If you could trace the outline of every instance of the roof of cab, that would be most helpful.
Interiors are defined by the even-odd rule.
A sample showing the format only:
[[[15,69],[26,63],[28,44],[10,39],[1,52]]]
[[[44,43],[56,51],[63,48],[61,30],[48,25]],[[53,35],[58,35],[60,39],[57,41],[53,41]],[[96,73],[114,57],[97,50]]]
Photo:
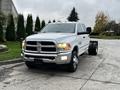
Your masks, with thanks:
[[[51,24],[79,24],[77,23],[83,24],[79,22],[55,22],[53,23],[48,23]]]

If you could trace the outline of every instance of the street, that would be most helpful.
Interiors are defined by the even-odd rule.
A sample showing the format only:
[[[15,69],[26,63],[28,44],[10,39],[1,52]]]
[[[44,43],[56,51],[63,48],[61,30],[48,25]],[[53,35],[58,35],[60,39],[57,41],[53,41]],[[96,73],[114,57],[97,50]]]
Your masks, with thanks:
[[[120,88],[120,40],[98,40],[99,42],[99,52],[97,56],[92,56],[85,54],[79,57],[80,61],[79,63],[78,70],[74,73],[70,73],[66,71],[63,69],[55,67],[50,68],[46,68],[28,69],[25,65],[24,63],[7,65],[0,66],[0,90],[119,90]]]

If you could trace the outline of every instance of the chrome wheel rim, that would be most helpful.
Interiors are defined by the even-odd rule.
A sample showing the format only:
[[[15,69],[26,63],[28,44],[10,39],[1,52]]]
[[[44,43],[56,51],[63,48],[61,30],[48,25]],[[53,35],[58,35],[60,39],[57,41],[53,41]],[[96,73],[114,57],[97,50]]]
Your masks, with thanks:
[[[73,60],[73,65],[74,69],[76,69],[78,64],[78,59],[76,55],[74,55]]]
[[[98,48],[96,48],[96,53],[98,53]]]

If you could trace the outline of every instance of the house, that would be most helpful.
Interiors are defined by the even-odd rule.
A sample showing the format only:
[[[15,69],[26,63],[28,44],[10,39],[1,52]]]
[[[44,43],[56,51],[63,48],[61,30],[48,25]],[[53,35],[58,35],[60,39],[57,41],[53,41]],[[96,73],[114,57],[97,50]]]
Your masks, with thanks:
[[[2,12],[6,15],[8,16],[9,14],[13,14],[14,17],[17,17],[18,15],[18,13],[14,4],[12,0],[0,0],[0,12]]]

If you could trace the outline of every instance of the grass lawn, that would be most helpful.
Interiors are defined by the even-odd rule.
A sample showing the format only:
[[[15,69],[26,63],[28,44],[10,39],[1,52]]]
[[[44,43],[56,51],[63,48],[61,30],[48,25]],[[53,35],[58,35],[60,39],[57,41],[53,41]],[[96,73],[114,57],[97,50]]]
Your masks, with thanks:
[[[20,56],[21,50],[20,46],[20,42],[5,42],[7,43],[2,43],[6,45],[7,45],[8,49],[8,51],[0,53],[0,61],[11,60],[9,59],[19,58]]]
[[[120,36],[108,36],[102,35],[100,36],[90,36],[91,38],[104,39],[120,39]]]

